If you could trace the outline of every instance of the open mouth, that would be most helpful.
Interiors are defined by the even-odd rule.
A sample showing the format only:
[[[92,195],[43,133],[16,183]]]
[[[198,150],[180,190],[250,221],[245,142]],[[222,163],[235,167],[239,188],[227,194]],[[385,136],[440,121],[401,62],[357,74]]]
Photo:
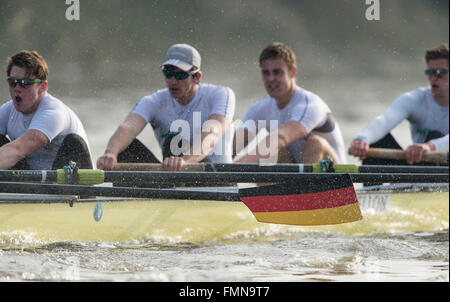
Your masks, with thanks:
[[[18,103],[22,102],[23,99],[19,96],[16,96],[15,99],[16,102]]]

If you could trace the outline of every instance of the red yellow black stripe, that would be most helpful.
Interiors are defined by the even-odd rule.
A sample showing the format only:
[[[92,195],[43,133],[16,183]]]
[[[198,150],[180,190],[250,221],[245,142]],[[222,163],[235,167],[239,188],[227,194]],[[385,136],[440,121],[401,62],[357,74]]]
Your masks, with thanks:
[[[257,189],[248,190],[244,189],[240,190],[240,198],[254,214],[258,221],[287,224],[306,225],[333,224],[356,221],[362,218],[357,198],[350,175],[324,175],[322,182],[316,182],[309,180],[299,183],[292,182],[268,186],[264,186]]]

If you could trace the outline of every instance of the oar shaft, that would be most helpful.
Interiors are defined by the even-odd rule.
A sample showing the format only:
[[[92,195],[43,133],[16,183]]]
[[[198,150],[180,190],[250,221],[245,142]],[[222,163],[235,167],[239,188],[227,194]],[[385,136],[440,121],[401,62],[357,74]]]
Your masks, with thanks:
[[[416,173],[433,174],[444,174],[449,173],[449,166],[404,166],[400,165],[400,166],[376,165],[362,165],[358,167],[359,173],[413,173],[418,174]]]
[[[112,171],[90,170],[78,170],[79,183],[88,185],[93,184],[100,184],[105,182],[118,183],[147,184],[156,183],[175,184],[182,183],[192,185],[210,186],[217,185],[224,185],[228,183],[276,183],[292,181],[300,182],[310,179],[320,182],[327,173],[287,173],[231,172],[153,172],[131,171]],[[411,182],[435,182],[437,183],[448,182],[449,178],[449,173],[432,174],[404,173],[350,173],[354,182],[402,182],[406,183]],[[67,183],[60,172],[56,179],[52,171],[9,171],[14,175],[2,175],[8,173],[0,173],[0,181],[42,181],[42,176],[38,178],[38,172],[45,173],[52,176],[47,178],[48,182]],[[333,173],[337,175],[346,173]]]
[[[187,172],[314,172],[314,167],[310,164],[284,164],[262,165],[256,164],[230,163],[195,163],[186,165],[182,169],[182,171]],[[114,168],[115,171],[164,171],[161,164],[151,163],[117,163]],[[317,164],[318,173],[321,165]],[[354,165],[348,165],[354,167]]]
[[[272,164],[262,165],[258,164],[228,163],[197,163],[187,165],[183,167],[183,171],[198,172],[244,172],[279,173],[290,172],[294,173],[329,172],[322,170],[321,164]],[[363,165],[359,166],[351,164],[335,164],[333,166],[335,173],[449,173],[449,167],[425,166],[398,166],[376,165]],[[113,170],[118,171],[163,171],[161,164],[147,163],[118,163]]]
[[[384,158],[389,159],[406,160],[406,155],[405,151],[401,150],[390,149],[376,148],[370,148],[366,154],[366,157]],[[423,153],[422,160],[424,162],[439,163],[448,164],[449,154],[448,152],[431,151]]]
[[[167,199],[190,200],[204,200],[227,201],[240,201],[238,192],[219,192],[205,191],[162,189],[136,188],[110,187],[89,186],[75,185],[51,184],[20,183],[14,182],[0,182],[0,193],[42,194],[59,195],[77,195],[94,196],[117,197],[147,198],[152,199]]]
[[[162,165],[163,164],[149,163],[118,163],[114,166],[113,170],[118,171],[164,171]],[[190,164],[183,166],[182,171],[201,172],[205,171],[205,164],[203,163],[192,163],[194,164]]]
[[[136,183],[183,183],[190,184],[194,183],[202,185],[219,185],[232,182],[239,183],[276,183],[292,181],[300,182],[311,179],[317,181],[321,181],[326,174],[322,173],[264,173],[250,172],[246,173],[230,172],[206,172],[202,173],[188,172],[127,172],[111,171],[105,173],[105,182],[118,182],[127,180]],[[399,174],[385,173],[373,174],[365,173],[351,174],[353,181],[361,183],[366,182],[406,182],[404,183],[449,182],[449,174],[419,174],[399,173]],[[343,173],[335,173],[336,176]]]
[[[21,181],[42,182],[56,182],[57,178],[57,171],[33,170],[0,170],[0,181],[15,181],[19,182]]]

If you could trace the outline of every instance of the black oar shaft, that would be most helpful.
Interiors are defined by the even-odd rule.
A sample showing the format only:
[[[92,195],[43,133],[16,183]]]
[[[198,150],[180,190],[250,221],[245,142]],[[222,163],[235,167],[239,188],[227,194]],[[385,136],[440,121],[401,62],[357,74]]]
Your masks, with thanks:
[[[270,182],[275,183],[291,181],[295,181],[300,182],[307,179],[312,179],[319,182],[326,173],[292,173],[288,172],[282,173],[269,172],[265,173],[257,172],[165,172],[116,171],[104,171],[104,178],[99,182],[126,183],[181,183],[203,185],[207,186],[212,185],[223,185],[227,183],[259,183]],[[428,183],[433,182],[440,183],[444,183],[449,181],[448,173],[433,174],[427,173],[354,173],[350,173],[354,182],[361,182],[420,183]],[[45,179],[49,182],[56,182],[56,171],[0,171],[0,181],[43,181],[43,172],[46,176]],[[343,173],[334,173],[334,175],[339,175]]]
[[[381,183],[449,183],[449,174],[412,174],[406,173],[400,174],[380,174],[362,173],[357,174],[351,174],[352,181],[355,183],[368,183],[372,182]]]
[[[268,165],[248,164],[242,164],[238,163],[234,164],[220,163],[206,163],[204,168],[206,172],[259,172],[264,173],[277,172],[284,173],[291,172],[295,173],[304,172],[313,172],[313,165],[285,164]]]
[[[138,188],[108,187],[74,185],[52,184],[19,183],[15,182],[0,182],[0,192],[3,193],[41,194],[60,195],[77,195],[94,196],[117,197],[147,198],[152,199],[167,199],[190,200],[205,200],[228,201],[240,201],[238,192],[223,192],[201,191],[188,190],[160,189]]]
[[[15,181],[20,182],[20,181],[43,182],[56,182],[57,178],[57,172],[53,170],[46,171],[36,170],[0,170],[0,181]]]
[[[218,185],[231,182],[242,183],[262,183],[266,182],[273,183],[295,181],[300,183],[305,180],[312,180],[320,182],[325,174],[321,173],[264,173],[250,172],[246,173],[228,172],[206,172],[202,173],[192,172],[145,172],[111,171],[105,173],[105,182],[120,182],[147,183],[183,183],[214,184]],[[400,174],[382,173],[378,174],[360,173],[358,174],[351,174],[353,182],[359,183],[370,182],[387,182],[394,183],[403,182],[408,183],[449,182],[449,174],[414,174],[404,173]],[[340,172],[333,175],[342,175]]]
[[[363,165],[358,167],[359,173],[420,173],[445,174],[450,172],[448,166],[397,166],[375,165]]]
[[[266,164],[244,163],[198,163],[186,165],[183,169],[184,172],[240,172],[281,173],[286,173],[290,172],[295,173],[328,172],[345,173],[449,173],[448,166],[398,166],[376,165],[363,165],[359,166],[351,164],[333,164],[326,163],[323,165],[319,163],[315,164],[298,164],[288,163]],[[163,171],[161,164],[141,163],[118,163],[115,168],[116,171]]]

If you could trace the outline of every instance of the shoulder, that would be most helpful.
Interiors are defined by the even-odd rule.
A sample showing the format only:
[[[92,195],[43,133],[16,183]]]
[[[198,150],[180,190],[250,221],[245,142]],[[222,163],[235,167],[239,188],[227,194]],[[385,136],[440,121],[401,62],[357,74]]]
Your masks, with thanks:
[[[0,130],[1,132],[5,132],[6,130],[6,125],[10,119],[13,113],[12,113],[14,108],[12,100],[0,106]]]
[[[304,89],[300,87],[297,87],[293,100],[292,106],[295,108],[305,108],[307,114],[312,110],[315,112],[325,112],[327,113],[331,111],[325,101],[318,95],[308,90]]]
[[[305,89],[298,86],[297,85],[296,91],[294,96],[294,100],[299,101],[297,102],[304,101],[308,103],[316,103],[325,104],[324,100],[317,94],[308,90]]]
[[[429,87],[420,87],[420,88],[404,93],[403,94],[399,96],[397,100],[404,101],[414,101],[418,102],[423,101],[427,99],[427,97],[431,95],[431,88]]]
[[[393,102],[389,108],[400,112],[416,112],[426,104],[427,100],[431,95],[431,89],[425,87],[421,87],[412,91],[406,92],[401,95]]]
[[[77,115],[65,104],[62,101],[48,93],[46,93],[42,99],[40,104],[32,120],[32,125],[48,125],[45,127],[52,125],[67,125],[76,119],[78,119]]]
[[[131,111],[131,113],[137,114],[144,118],[148,122],[154,117],[158,116],[159,112],[166,110],[167,106],[169,106],[173,103],[170,102],[171,98],[170,94],[168,89],[161,89],[151,94],[144,96],[138,100]]]
[[[163,89],[160,89],[148,95],[144,96],[141,98],[140,98],[138,102],[158,102],[163,101],[168,98],[170,98],[170,94],[167,88]]]
[[[69,109],[69,107],[65,105],[62,101],[57,98],[53,96],[47,92],[48,93],[45,93],[38,108],[38,111],[47,110],[56,110],[60,112],[65,111]]]
[[[11,100],[5,103],[0,106],[0,112],[4,113],[8,113],[8,114],[10,113],[12,108],[14,108],[13,101]]]
[[[46,92],[41,101],[33,118],[34,123],[38,122],[43,122],[49,125],[48,121],[51,120],[52,122],[70,120],[72,116],[76,116],[74,112],[66,105],[62,101]]]
[[[264,97],[257,100],[250,105],[246,112],[247,117],[253,116],[254,115],[258,115],[260,119],[261,118],[267,114],[270,110],[272,106],[276,101],[268,95]]]
[[[275,99],[274,99],[268,95],[265,96],[259,99],[252,103],[253,104],[249,107],[252,108],[258,108],[265,107],[271,105],[271,104],[276,102]]]
[[[168,106],[170,103],[171,97],[168,89],[162,89],[148,95],[144,96],[138,100],[134,107],[133,106],[132,112],[137,113],[135,112],[147,113],[155,111],[154,108],[160,109],[160,108]]]

